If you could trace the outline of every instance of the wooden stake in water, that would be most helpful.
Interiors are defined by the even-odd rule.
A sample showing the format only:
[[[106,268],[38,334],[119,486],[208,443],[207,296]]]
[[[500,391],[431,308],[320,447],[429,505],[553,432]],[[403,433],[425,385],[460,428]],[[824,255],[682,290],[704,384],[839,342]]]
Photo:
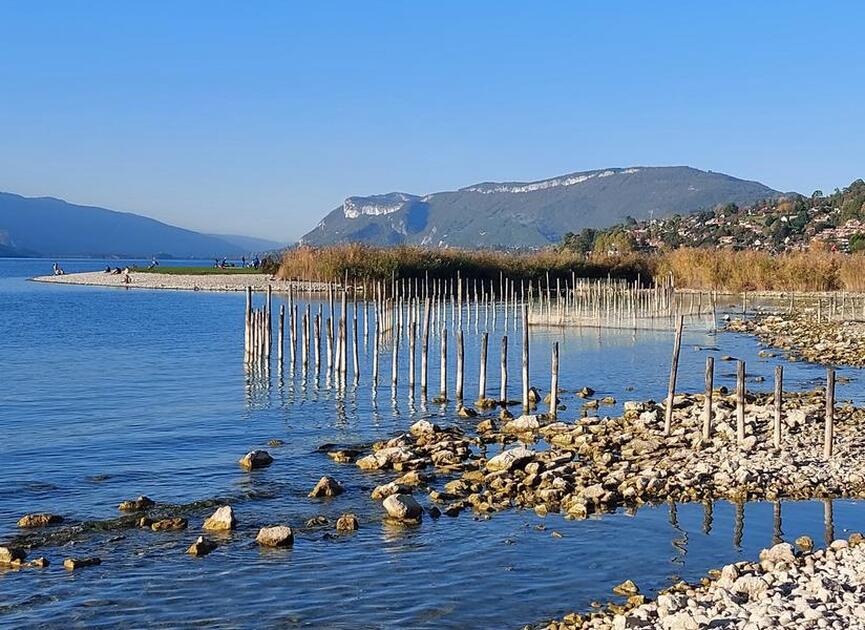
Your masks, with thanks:
[[[713,399],[713,385],[714,357],[709,355],[706,359],[705,376],[705,386],[704,409],[702,433],[702,438],[707,441],[711,438],[712,418],[713,411],[712,407]]]
[[[429,333],[430,327],[431,305],[430,298],[426,297],[424,301],[424,318],[422,339],[421,352],[421,396],[426,399],[427,393],[428,361]],[[425,282],[425,292],[428,290]]]
[[[835,369],[830,366],[827,370],[826,400],[824,435],[824,458],[830,458],[833,454],[834,415],[835,385]]]
[[[376,321],[374,333],[373,344],[372,369],[372,379],[373,389],[377,388],[379,379],[379,343],[380,337],[378,325],[378,322]]]
[[[673,352],[665,412],[665,420],[663,432],[665,436],[670,434],[673,411],[673,405],[676,383],[683,325],[683,316],[680,315],[677,322],[675,336]]]
[[[447,402],[447,328],[445,324],[442,328],[440,339],[440,398],[441,402]]]
[[[783,395],[783,365],[778,365],[775,369],[774,407],[773,440],[773,444],[775,448],[780,448],[782,435],[781,434]]]
[[[552,347],[551,366],[550,410],[550,415],[553,419],[557,418],[558,402],[557,394],[558,390],[559,355],[559,342],[554,342]]]
[[[283,363],[284,330],[285,314],[285,308],[284,304],[280,304],[279,310],[278,321],[277,357],[279,366],[282,367]]]
[[[508,371],[508,339],[507,335],[503,335],[501,343],[501,366],[500,389],[500,401],[504,406],[507,401]]]
[[[408,380],[410,394],[413,398],[415,389],[415,354],[416,340],[417,322],[411,321],[409,327],[409,343]]]
[[[736,403],[737,431],[737,441],[742,442],[745,438],[745,362],[740,360],[737,364]]]
[[[488,333],[484,332],[481,336],[480,358],[479,379],[479,386],[478,401],[484,401],[486,397],[487,360],[488,342]]]
[[[527,306],[523,305],[522,319],[523,333],[522,364],[522,401],[524,413],[528,413],[530,405],[529,400],[529,343]]]
[[[395,326],[392,337],[392,385],[395,389],[398,384],[398,368],[399,346],[400,339],[399,330]]]
[[[456,398],[458,407],[462,406],[463,400],[464,372],[464,349],[463,332],[461,328],[458,328],[456,335],[456,388]]]
[[[321,333],[321,327],[322,317],[321,306],[319,306],[319,311],[315,316],[313,329],[314,357],[314,367],[316,375],[320,375],[320,355]]]

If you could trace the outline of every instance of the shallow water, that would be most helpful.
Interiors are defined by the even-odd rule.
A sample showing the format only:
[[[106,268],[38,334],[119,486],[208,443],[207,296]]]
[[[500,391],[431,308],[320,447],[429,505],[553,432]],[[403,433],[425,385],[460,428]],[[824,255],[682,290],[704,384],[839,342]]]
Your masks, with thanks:
[[[609,598],[609,587],[631,576],[646,591],[663,587],[678,576],[694,580],[711,567],[754,556],[776,536],[772,503],[751,503],[741,511],[729,503],[715,503],[708,534],[703,505],[659,506],[580,522],[515,510],[476,521],[468,511],[455,518],[427,519],[417,528],[395,529],[381,522],[381,506],[367,497],[371,488],[391,476],[363,473],[354,466],[335,464],[315,449],[324,442],[348,443],[378,439],[406,429],[416,418],[436,416],[439,423],[456,423],[452,409],[409,401],[404,366],[395,400],[389,383],[390,353],[381,357],[382,385],[373,397],[369,380],[371,345],[361,336],[361,384],[339,393],[324,379],[275,368],[265,377],[247,374],[242,359],[243,295],[92,288],[31,283],[26,278],[47,272],[51,260],[0,260],[0,542],[17,533],[15,523],[24,512],[53,511],[71,520],[114,517],[118,501],[145,493],[161,502],[182,503],[215,497],[231,498],[241,527],[207,559],[193,559],[184,555],[210,508],[192,518],[187,532],[161,534],[136,530],[103,534],[65,548],[39,550],[53,562],[49,569],[0,573],[0,624],[165,625],[360,627],[515,627],[586,607],[592,600]],[[531,381],[548,392],[550,343],[560,341],[563,420],[578,418],[581,402],[572,392],[586,385],[621,401],[664,397],[672,343],[672,332],[539,330],[532,330]],[[769,391],[776,359],[760,359],[755,339],[697,328],[685,331],[679,377],[679,390],[701,391],[706,349],[747,359],[749,377],[764,376],[748,387]],[[358,513],[362,528],[353,535],[332,538],[323,531],[301,533],[291,551],[262,552],[252,542],[258,526],[283,522],[297,526],[319,513],[335,517],[345,510]],[[782,504],[782,536],[788,541],[804,533],[823,541],[825,504],[798,502]],[[273,438],[285,440],[270,468],[251,474],[239,470],[237,457]],[[802,363],[785,363],[785,388],[799,390],[819,385],[825,369]],[[861,527],[863,506],[850,500],[832,503],[834,534]],[[466,320],[466,394],[473,400],[477,391],[478,336]],[[305,494],[324,473],[335,476],[347,490],[334,500],[309,500]],[[501,317],[490,336],[488,392],[497,391]],[[91,554],[102,557],[103,565],[70,574],[62,570],[62,558]],[[838,384],[838,397],[862,402],[864,392],[856,370],[844,369],[851,382]],[[519,398],[519,334],[511,330],[510,393]],[[733,386],[735,363],[716,362],[716,385]],[[66,271],[100,269],[99,261],[68,261]],[[431,392],[438,389],[437,350],[430,364]]]

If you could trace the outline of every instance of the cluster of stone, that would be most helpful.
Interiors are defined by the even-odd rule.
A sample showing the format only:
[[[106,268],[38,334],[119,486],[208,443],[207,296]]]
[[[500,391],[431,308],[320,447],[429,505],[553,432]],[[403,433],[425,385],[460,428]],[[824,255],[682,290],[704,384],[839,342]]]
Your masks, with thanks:
[[[828,365],[845,365],[859,367],[865,366],[865,323],[854,321],[821,321],[801,315],[791,314],[775,314],[771,315],[759,315],[752,319],[733,319],[725,325],[728,331],[754,335],[767,345],[785,351],[790,357]]]
[[[699,584],[692,585],[680,582],[661,592],[655,599],[647,600],[630,580],[622,585],[634,588],[613,590],[627,599],[622,603],[609,603],[605,609],[583,614],[574,613],[546,625],[547,630],[653,628],[684,630],[712,627],[725,628],[865,628],[865,545],[861,534],[855,533],[847,540],[836,540],[825,549],[810,552],[809,540],[802,540],[801,552],[786,542],[761,551],[758,562],[738,562],[710,572]]]

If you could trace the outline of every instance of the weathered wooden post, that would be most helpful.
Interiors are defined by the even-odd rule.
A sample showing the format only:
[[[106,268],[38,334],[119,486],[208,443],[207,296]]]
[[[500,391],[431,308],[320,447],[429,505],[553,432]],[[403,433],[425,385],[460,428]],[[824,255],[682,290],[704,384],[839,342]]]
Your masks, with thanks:
[[[378,321],[376,320],[375,324],[373,344],[372,369],[372,377],[373,389],[377,388],[379,379],[379,348],[380,338]]]
[[[247,286],[246,291],[245,320],[244,339],[244,356],[246,361],[250,361],[252,341],[252,288]]]
[[[488,343],[488,332],[483,332],[481,336],[480,356],[479,379],[479,384],[478,403],[482,403],[486,398],[487,359]]]
[[[278,323],[277,355],[278,364],[281,368],[283,364],[284,329],[285,315],[285,305],[281,303],[279,308]]]
[[[773,435],[773,444],[776,449],[781,447],[782,404],[783,388],[783,366],[779,365],[775,367],[774,400],[774,412]]]
[[[398,372],[399,350],[400,335],[399,334],[399,328],[395,326],[392,337],[392,384],[393,388],[396,388],[398,384]]]
[[[711,437],[712,417],[713,411],[712,407],[713,399],[713,383],[714,357],[709,356],[706,358],[705,377],[704,376],[705,384],[704,413],[703,421],[702,438],[708,441]]]
[[[559,355],[559,343],[555,341],[552,348],[551,365],[551,377],[550,400],[550,415],[553,419],[557,418],[558,402],[557,394],[558,390]]]
[[[522,362],[522,400],[524,413],[528,413],[530,407],[529,394],[529,343],[527,306],[523,305],[522,313],[523,335]]]
[[[824,431],[824,457],[828,459],[833,455],[834,414],[835,388],[835,369],[830,366],[827,370],[825,422]]]
[[[296,349],[297,331],[296,327],[297,323],[297,304],[293,304],[291,307],[289,333],[290,341],[289,339],[290,347],[290,356],[292,368],[296,365]]]
[[[358,384],[360,376],[358,342],[358,321],[356,307],[356,301],[355,304],[355,313],[353,319],[352,333],[353,337],[353,346],[352,350],[353,362],[353,381],[356,386]]]
[[[464,349],[463,332],[461,328],[458,328],[456,334],[456,384],[455,388],[456,394],[457,406],[461,408],[463,401],[464,371]]]
[[[334,346],[333,331],[333,323],[331,319],[327,318],[325,330],[326,338],[326,376],[332,378],[334,373],[333,362],[334,351],[333,344]]]
[[[442,327],[440,339],[440,395],[439,397],[441,402],[447,402],[447,328],[445,324]]]
[[[310,306],[307,304],[303,314],[302,325],[302,341],[301,356],[302,370],[307,373],[308,367],[308,354],[310,334],[309,318],[310,312]]]
[[[736,419],[737,441],[741,443],[745,438],[745,362],[740,359],[737,363],[736,402]]]
[[[680,315],[677,322],[675,336],[671,367],[665,413],[665,420],[663,432],[665,436],[670,434],[673,411],[673,405],[676,383],[683,325],[683,316]]]
[[[413,396],[415,388],[415,351],[416,341],[417,321],[411,321],[409,325],[409,340],[408,375],[408,380],[410,395]]]
[[[501,366],[500,389],[500,401],[502,404],[506,404],[507,398],[508,374],[508,339],[507,335],[503,335],[501,343]]]
[[[430,298],[425,296],[424,305],[424,318],[421,351],[421,397],[426,398],[427,394],[428,362],[429,333],[430,329],[431,305]],[[428,287],[428,274],[426,277],[424,291],[426,294]]]

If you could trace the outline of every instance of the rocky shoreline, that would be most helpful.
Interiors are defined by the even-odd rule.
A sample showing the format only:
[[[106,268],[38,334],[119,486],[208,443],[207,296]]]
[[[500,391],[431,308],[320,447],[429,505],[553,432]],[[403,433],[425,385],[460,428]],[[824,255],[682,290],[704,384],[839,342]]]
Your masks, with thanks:
[[[663,591],[654,600],[647,600],[632,581],[628,580],[613,590],[624,598],[623,603],[611,603],[603,610],[583,614],[573,613],[543,626],[547,630],[653,628],[684,630],[703,628],[836,628],[840,630],[865,627],[865,539],[860,533],[854,533],[846,540],[836,540],[825,549],[811,551],[812,541],[807,536],[797,540],[800,550],[785,542],[761,551],[758,562],[738,562],[713,571],[698,584],[678,583]]]
[[[430,419],[417,420],[407,431],[371,444],[323,445],[319,450],[334,462],[334,477],[324,475],[303,500],[314,501],[341,494],[346,486],[338,481],[339,466],[354,466],[376,478],[368,500],[380,503],[381,523],[414,528],[426,518],[456,517],[466,511],[481,519],[508,509],[533,509],[539,516],[557,512],[572,520],[649,503],[731,500],[865,497],[865,410],[848,404],[835,407],[834,453],[827,460],[823,455],[824,391],[785,394],[780,448],[773,447],[774,396],[746,394],[744,440],[736,437],[736,398],[720,388],[713,395],[714,429],[708,440],[702,437],[704,395],[676,395],[670,435],[663,435],[664,407],[652,401],[626,401],[623,416],[609,418],[585,417],[572,422],[558,421],[544,414],[529,414],[514,418],[503,408],[498,415],[487,401],[478,401],[485,414],[459,413],[451,426],[440,426]],[[22,533],[0,546],[0,563],[16,569],[46,567],[48,559],[27,560],[26,555],[41,547],[55,547],[125,529],[142,528],[155,532],[180,532],[201,528],[202,535],[190,532],[186,554],[203,557],[225,544],[256,542],[261,547],[290,547],[298,533],[325,531],[323,541],[369,525],[348,512],[335,519],[317,516],[304,523],[265,523],[251,515],[241,518],[243,530],[229,541],[214,536],[213,531],[230,531],[238,525],[232,506],[237,499],[211,499],[183,506],[163,505],[143,496],[119,503],[120,517],[85,524],[50,514],[21,515]],[[686,599],[703,597],[702,587],[678,586],[668,594],[673,604],[648,603],[636,592],[630,593],[629,609],[612,607],[587,617],[572,615],[550,627],[700,627],[696,613]],[[271,466],[280,460],[263,450],[252,450],[236,464],[245,471]],[[99,565],[98,556],[63,560],[68,571]],[[753,566],[737,565],[734,581],[746,576],[755,581]],[[680,624],[666,626],[651,615],[681,620]],[[684,606],[692,620],[678,614]]]
[[[781,448],[775,449],[772,442],[773,396],[753,393],[746,396],[744,441],[736,440],[735,398],[719,391],[713,396],[714,432],[708,441],[701,437],[704,395],[679,395],[675,399],[671,434],[663,436],[663,407],[653,402],[625,402],[625,415],[615,418],[585,417],[574,423],[556,422],[544,415],[527,415],[501,422],[488,417],[477,424],[475,437],[455,426],[442,428],[426,420],[417,421],[407,433],[367,446],[328,449],[328,453],[336,462],[353,463],[364,470],[391,471],[398,476],[372,493],[376,499],[392,493],[425,493],[437,509],[452,516],[469,509],[481,515],[512,508],[531,508],[541,515],[557,511],[570,518],[584,518],[592,514],[649,503],[715,500],[794,499],[865,497],[865,440],[860,429],[865,425],[865,410],[847,405],[835,408],[834,454],[827,461],[823,456],[823,391],[785,394]]]
[[[791,358],[829,365],[844,365],[856,367],[865,367],[865,322],[851,321],[827,321],[819,322],[807,316],[786,314],[759,314],[752,319],[733,319],[726,324],[726,331],[754,335],[764,344],[785,351]]]

